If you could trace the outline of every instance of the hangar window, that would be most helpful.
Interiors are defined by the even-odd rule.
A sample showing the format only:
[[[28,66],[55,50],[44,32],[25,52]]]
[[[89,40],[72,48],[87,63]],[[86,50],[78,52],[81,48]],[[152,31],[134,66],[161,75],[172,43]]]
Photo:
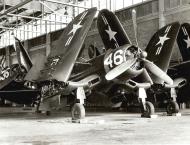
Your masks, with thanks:
[[[102,9],[106,8],[114,11],[135,5],[143,2],[147,0],[74,0],[70,0],[66,2],[57,0],[38,1],[32,0],[26,1],[6,1],[6,5],[1,8],[2,12],[1,14],[10,8],[13,10],[0,18],[0,23],[2,23],[2,28],[0,28],[0,33],[1,37],[0,42],[0,48],[6,47],[14,44],[14,38],[12,34],[22,41],[27,40],[38,37],[51,32],[58,31],[66,26],[72,19],[74,17],[85,10],[87,8],[93,7],[97,7],[98,9]],[[41,45],[44,41],[39,39],[32,45]],[[126,16],[122,14],[123,19],[125,17],[130,18],[131,15],[129,10],[129,12],[125,12]],[[141,10],[145,12],[143,13],[148,13],[149,10],[147,5],[146,10]],[[50,38],[56,40],[58,37],[54,38]]]

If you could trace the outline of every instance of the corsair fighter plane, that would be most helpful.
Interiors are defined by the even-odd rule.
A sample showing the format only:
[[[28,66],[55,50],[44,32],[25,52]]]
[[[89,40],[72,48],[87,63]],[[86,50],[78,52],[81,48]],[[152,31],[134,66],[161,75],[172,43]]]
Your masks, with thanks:
[[[74,65],[81,49],[84,41],[92,23],[94,17],[96,13],[96,8],[92,8],[85,11],[74,18],[67,26],[64,30],[59,39],[57,40],[55,45],[51,47],[51,52],[47,57],[43,56],[39,57],[35,64],[33,64],[27,52],[22,45],[20,41],[16,37],[17,45],[17,52],[18,64],[14,64],[9,67],[4,68],[1,72],[1,76],[7,76],[0,80],[0,98],[4,100],[8,100],[20,104],[31,104],[36,103],[39,109],[40,103],[47,102],[48,99],[54,97],[59,94],[69,94],[74,93],[76,97],[75,103],[72,109],[72,115],[73,119],[83,118],[85,115],[85,111],[83,105],[85,97],[84,88],[86,86],[90,86],[92,80],[98,78],[94,77],[86,78],[74,82],[69,80]],[[5,70],[8,75],[4,75]],[[78,111],[80,113],[78,116]]]
[[[146,91],[148,89],[154,84],[160,84],[169,88],[173,88],[173,81],[166,73],[170,60],[174,42],[175,40],[180,26],[178,22],[173,23],[166,26],[162,28],[155,33],[151,39],[145,51],[141,50],[138,46],[132,45],[130,40],[123,28],[117,17],[110,11],[106,10],[101,10],[98,15],[97,24],[99,32],[106,50],[104,58],[105,78],[107,81],[111,81],[118,85],[111,88],[113,89],[119,85],[122,93],[121,96],[122,96],[131,89],[137,95],[141,102],[143,107],[143,116],[149,116],[154,113],[154,107],[150,101],[146,101],[147,96]],[[124,97],[128,102],[128,97]],[[114,93],[112,91],[112,96]]]

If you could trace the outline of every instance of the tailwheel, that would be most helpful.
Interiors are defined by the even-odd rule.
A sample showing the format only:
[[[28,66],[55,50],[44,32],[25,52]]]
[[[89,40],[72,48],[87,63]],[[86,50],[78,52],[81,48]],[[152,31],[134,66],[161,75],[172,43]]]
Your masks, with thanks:
[[[72,108],[71,111],[72,120],[76,120],[83,119],[85,116],[85,109],[83,105],[79,103],[75,103]]]
[[[150,116],[155,114],[155,110],[154,106],[151,102],[147,101],[145,103],[145,109],[147,109],[142,112],[142,117],[152,117]]]
[[[170,101],[167,106],[166,110],[168,115],[170,115],[174,113],[178,113],[179,111],[179,104],[178,106],[177,102],[173,101]]]

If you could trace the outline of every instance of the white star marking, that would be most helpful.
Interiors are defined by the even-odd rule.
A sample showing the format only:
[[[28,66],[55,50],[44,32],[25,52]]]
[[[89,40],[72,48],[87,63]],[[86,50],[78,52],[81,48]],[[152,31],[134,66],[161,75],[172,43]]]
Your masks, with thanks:
[[[188,36],[186,41],[186,39],[183,40],[187,43],[187,48],[190,48],[190,38]]]
[[[82,22],[80,20],[79,23],[75,24],[73,24],[73,28],[72,29],[68,34],[68,35],[72,33],[74,35],[78,29],[79,29],[83,26],[79,24]]]
[[[160,45],[163,46],[164,42],[169,39],[171,39],[167,37],[167,33],[162,37],[159,36],[159,40],[160,39],[158,43],[156,45],[162,44]]]
[[[108,26],[108,30],[105,30],[108,34],[111,42],[112,39],[116,41],[115,36],[117,32],[111,30],[110,26]]]

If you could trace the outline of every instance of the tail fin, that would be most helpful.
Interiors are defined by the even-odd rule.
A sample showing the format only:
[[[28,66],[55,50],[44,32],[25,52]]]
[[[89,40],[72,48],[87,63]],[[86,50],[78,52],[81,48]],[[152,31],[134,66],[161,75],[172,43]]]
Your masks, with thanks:
[[[26,69],[28,72],[32,66],[33,65],[30,57],[28,53],[23,46],[19,39],[15,37],[15,44],[17,55],[17,57],[19,65],[23,65]]]
[[[169,66],[169,65],[171,58],[173,48],[174,44],[175,41],[179,30],[180,25],[178,22],[174,22],[174,23],[169,24],[157,31],[153,36],[149,42],[145,50],[146,50],[147,54],[148,54],[147,59],[153,62],[160,68],[164,71],[166,72]]]
[[[6,59],[5,55],[2,55],[0,62],[0,70],[3,70],[5,67],[5,63]]]
[[[177,38],[177,43],[182,56],[183,61],[185,61],[190,60],[190,25],[189,23],[185,23],[181,25]]]
[[[83,12],[78,15],[67,25],[54,46],[51,50],[52,50],[50,54],[48,55],[47,60],[44,57],[44,63],[46,64],[40,64],[41,68],[37,70],[36,71],[34,66],[31,70],[34,70],[36,76],[34,77],[27,75],[26,75],[25,79],[30,80],[38,79],[39,80],[44,81],[52,78],[58,80],[56,81],[60,81],[67,82],[68,81],[73,69],[75,63],[80,53],[86,37],[91,25],[93,21],[93,19],[97,11],[97,8],[91,8]]]
[[[105,9],[100,11],[97,20],[97,24],[98,30],[104,44],[106,50],[111,49],[109,48],[114,49],[118,47],[122,46],[126,44],[130,44],[131,43],[124,29],[119,20],[115,15],[114,13],[108,10]]]

